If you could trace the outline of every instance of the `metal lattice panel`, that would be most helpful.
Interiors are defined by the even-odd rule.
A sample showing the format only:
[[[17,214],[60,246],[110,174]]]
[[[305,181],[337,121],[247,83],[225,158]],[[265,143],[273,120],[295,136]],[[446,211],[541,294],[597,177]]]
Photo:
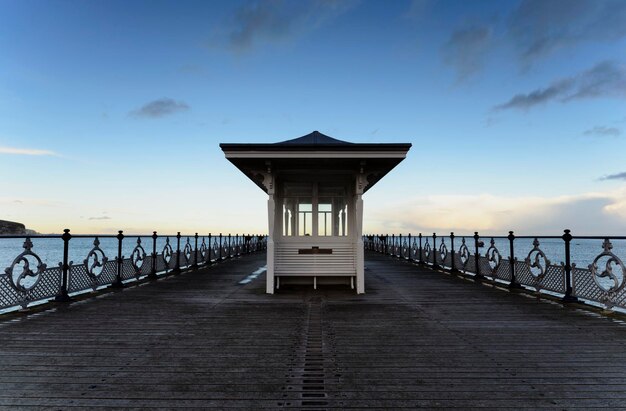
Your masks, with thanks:
[[[58,293],[60,289],[62,273],[61,269],[57,267],[48,268],[41,273],[41,277],[37,284],[31,289],[25,292],[16,290],[11,284],[10,280],[6,274],[0,275],[0,308],[7,308],[17,306],[25,307],[32,302],[49,299],[55,297]]]
[[[573,280],[573,292],[576,297],[598,302],[609,306],[614,306],[626,308],[626,291],[622,290],[614,294],[610,294],[600,288],[594,280],[591,271],[588,269],[576,268],[575,266],[572,270]]]
[[[597,285],[593,279],[591,272],[587,269],[578,268],[574,267],[572,270],[573,285],[573,292],[577,297],[599,302],[601,302],[603,297],[603,292]]]
[[[87,269],[84,264],[73,266],[70,267],[68,283],[68,292],[71,293],[91,289],[95,289],[100,286],[113,283],[116,279],[117,267],[117,263],[114,261],[107,261],[104,265],[101,273],[95,281],[87,272]]]
[[[17,305],[21,305],[24,300],[24,293],[16,290],[12,287],[7,275],[3,273],[0,277],[0,308],[5,308],[12,307]]]
[[[164,259],[163,254],[157,254],[156,263],[156,271],[159,272],[165,272],[167,267]],[[171,264],[171,259],[170,261],[170,266]]]
[[[462,262],[460,253],[456,252],[454,253],[455,269],[456,269],[460,271],[463,271],[464,269]]]
[[[613,298],[613,302],[614,306],[617,306],[622,308],[626,308],[626,290],[622,289],[621,291],[617,293],[617,295]]]
[[[480,274],[487,277],[491,277],[494,278],[494,276],[492,273],[492,269],[489,263],[489,262],[488,258],[481,255],[480,257],[479,255],[479,264]],[[474,259],[475,257],[471,258]]]
[[[62,279],[62,271],[60,267],[53,267],[45,270],[39,282],[33,288],[26,292],[26,300],[29,302],[37,301],[52,298],[58,294]]]
[[[529,265],[522,261],[516,260],[515,263],[516,281],[520,284],[532,287],[536,287],[537,283],[536,278],[532,274]]]
[[[476,268],[475,259],[473,255],[472,254],[467,262],[465,271],[468,273],[475,274],[476,274]]]
[[[446,268],[451,268],[452,260],[452,254],[447,252],[445,260],[443,262],[443,266]]]
[[[497,270],[494,275],[494,279],[495,278],[502,280],[508,281],[510,282],[512,278],[511,273],[511,267],[510,260],[506,259],[503,259],[501,264],[499,265]]]
[[[542,282],[542,288],[551,291],[559,293],[565,294],[566,290],[565,277],[565,270],[563,266],[559,265],[548,265],[545,277],[543,277]]]
[[[544,277],[536,277],[532,274],[530,265],[523,261],[516,261],[516,279],[518,283],[532,287],[534,287],[538,290],[543,289],[563,294],[565,293],[565,271],[563,266],[559,265],[549,265],[546,270]]]
[[[121,276],[122,280],[136,279],[135,273],[135,270],[129,258],[125,258],[122,262],[122,271]]]
[[[140,278],[147,275],[151,273],[152,269],[152,265],[153,257],[149,255],[148,254],[145,258],[144,262],[140,269],[140,272],[138,277]]]
[[[410,258],[414,260],[417,260],[419,257],[419,247],[416,240],[414,239],[411,245],[410,252]]]

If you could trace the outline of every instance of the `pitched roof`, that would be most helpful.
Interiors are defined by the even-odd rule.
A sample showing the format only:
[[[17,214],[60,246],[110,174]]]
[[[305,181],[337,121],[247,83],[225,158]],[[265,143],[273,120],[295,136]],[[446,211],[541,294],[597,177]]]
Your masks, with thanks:
[[[274,143],[274,145],[352,145],[353,143],[348,142],[336,139],[321,133],[317,130],[308,134],[295,139],[287,140],[282,142]]]

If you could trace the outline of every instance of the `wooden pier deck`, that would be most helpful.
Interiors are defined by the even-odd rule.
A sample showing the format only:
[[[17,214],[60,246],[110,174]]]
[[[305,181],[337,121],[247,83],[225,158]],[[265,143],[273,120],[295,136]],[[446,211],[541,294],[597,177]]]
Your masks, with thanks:
[[[257,255],[229,261],[219,265],[29,315],[0,320],[0,409],[27,409],[118,408],[259,409],[547,409],[626,409],[626,325],[618,319],[605,318],[590,312],[458,279],[374,254],[366,256],[366,294],[357,296],[348,287],[293,287],[272,296],[264,295],[264,275],[243,286],[238,282],[264,264],[264,256]]]

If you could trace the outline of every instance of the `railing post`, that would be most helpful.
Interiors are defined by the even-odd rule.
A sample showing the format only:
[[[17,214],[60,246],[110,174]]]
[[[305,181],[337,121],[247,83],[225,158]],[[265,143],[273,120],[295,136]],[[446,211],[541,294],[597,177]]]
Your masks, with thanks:
[[[231,235],[229,232],[228,237],[228,249],[227,258],[232,258],[233,250],[232,251],[231,240]]]
[[[148,277],[153,278],[151,279],[156,279],[156,271],[157,263],[156,242],[158,237],[156,231],[153,231],[152,240],[153,238],[152,256],[151,254],[152,260],[151,269],[150,273]]]
[[[55,301],[60,302],[67,302],[71,301],[68,292],[68,281],[70,265],[69,260],[69,242],[72,237],[69,229],[64,229],[64,233],[61,237],[63,241],[63,251],[62,274],[62,281],[60,289],[58,293],[55,297]]]
[[[387,255],[389,254],[389,235],[387,234],[385,234],[385,239],[384,250],[385,250],[384,254]]]
[[[222,261],[222,241],[223,237],[221,232],[219,235],[219,256],[218,260]]]
[[[408,259],[410,263],[411,261],[412,263],[413,259],[411,255],[412,245],[412,240],[411,233],[409,233],[408,236]]]
[[[568,303],[580,303],[579,299],[573,295],[572,282],[572,277],[571,254],[570,249],[571,241],[573,237],[570,233],[571,232],[569,229],[565,229],[562,237],[564,241],[565,245],[565,265],[564,267],[565,271],[566,289],[564,297],[562,299],[563,302]]]
[[[198,265],[198,234],[196,231],[195,235],[195,239],[194,260],[193,268],[196,269],[197,269]]]
[[[419,236],[419,264],[422,265],[423,263],[423,258],[422,241],[422,233],[419,233],[418,238]]]
[[[454,245],[454,240],[455,236],[453,231],[450,234],[451,244],[451,248],[450,252],[451,258],[451,267],[450,271],[451,273],[455,273],[459,270],[456,269],[456,259]]]
[[[432,248],[433,256],[433,268],[438,270],[439,266],[437,262],[437,258],[438,250],[437,246],[436,239],[437,238],[436,233],[433,233],[433,244]]]
[[[513,231],[509,231],[508,237],[510,249],[510,263],[511,277],[511,281],[508,288],[522,288],[520,284],[517,281],[516,277],[516,273],[514,249],[514,244],[515,236]]]
[[[402,234],[399,234],[398,241],[398,250],[397,257],[401,259],[403,258],[402,251],[403,244],[402,243]]]
[[[209,265],[213,263],[212,259],[211,258],[211,253],[213,249],[212,239],[212,235],[213,234],[209,233],[208,238],[208,263]]]
[[[175,274],[179,274],[181,270],[180,267],[180,253],[181,255],[180,245],[181,233],[177,231],[176,239],[177,237],[177,245],[176,264],[174,270]]]
[[[480,273],[480,268],[479,264],[480,258],[479,245],[479,241],[480,237],[477,231],[474,235],[475,245],[475,278],[478,279],[482,279],[483,277]]]
[[[118,243],[118,251],[116,259],[117,264],[117,268],[116,279],[112,286],[112,287],[117,288],[123,288],[122,276],[123,262],[122,247],[122,243],[124,238],[123,231],[119,229],[117,237]]]

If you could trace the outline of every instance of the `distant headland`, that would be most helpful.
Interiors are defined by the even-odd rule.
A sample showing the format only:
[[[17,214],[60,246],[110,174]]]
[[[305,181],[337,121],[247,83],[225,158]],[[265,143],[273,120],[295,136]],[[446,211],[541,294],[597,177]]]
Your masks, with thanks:
[[[0,220],[0,235],[26,235],[37,234],[37,232],[33,230],[27,229],[25,225],[21,223],[3,220]]]

